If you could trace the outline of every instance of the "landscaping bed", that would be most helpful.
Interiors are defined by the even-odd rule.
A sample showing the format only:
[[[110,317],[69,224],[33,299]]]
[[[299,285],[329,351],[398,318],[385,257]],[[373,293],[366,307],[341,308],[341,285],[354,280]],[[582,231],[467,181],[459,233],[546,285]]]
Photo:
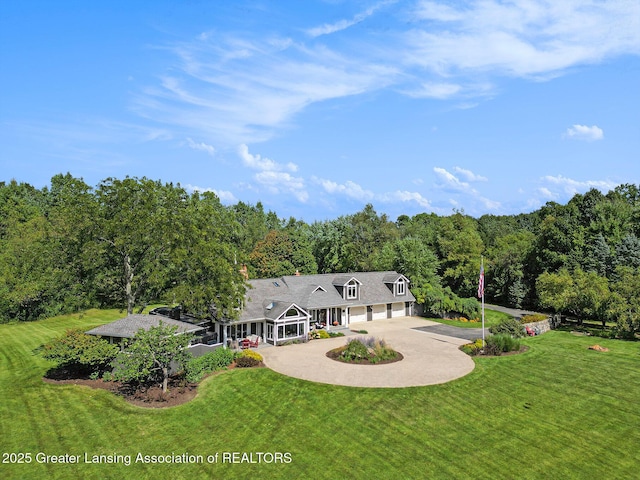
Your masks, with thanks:
[[[329,351],[326,355],[328,358],[345,363],[365,365],[377,365],[393,363],[403,360],[403,355],[390,348],[383,340],[370,337],[368,338],[360,337],[350,339],[345,345]]]
[[[70,369],[52,369],[42,378],[45,383],[56,385],[70,384],[86,386],[90,388],[106,390],[120,396],[133,405],[149,408],[167,408],[187,403],[196,397],[199,383],[187,381],[183,375],[177,375],[169,377],[168,389],[163,393],[161,383],[140,384],[136,385],[119,381],[108,381],[98,378],[94,379],[83,373]],[[237,368],[237,363],[233,362],[224,369],[226,370]],[[264,363],[260,362],[254,367],[264,367]],[[218,370],[206,376],[213,375],[224,370]]]

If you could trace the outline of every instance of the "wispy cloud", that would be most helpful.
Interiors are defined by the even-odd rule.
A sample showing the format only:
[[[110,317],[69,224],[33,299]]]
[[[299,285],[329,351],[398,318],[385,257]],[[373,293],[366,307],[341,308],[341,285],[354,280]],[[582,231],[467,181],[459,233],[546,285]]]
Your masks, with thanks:
[[[457,107],[472,108],[481,99],[495,95],[502,77],[518,77],[538,80],[553,78],[576,66],[593,64],[618,55],[640,53],[640,3],[621,0],[602,2],[571,0],[561,2],[522,0],[507,2],[496,0],[477,0],[458,5],[450,2],[419,0],[411,7],[402,2],[381,1],[348,18],[305,30],[298,25],[285,37],[268,32],[243,34],[221,31],[206,32],[188,40],[167,45],[162,50],[171,54],[170,68],[158,74],[160,83],[146,87],[135,96],[132,107],[138,114],[151,120],[205,138],[220,148],[269,140],[277,132],[292,127],[298,114],[315,103],[369,93],[388,88],[410,97],[464,102]],[[353,36],[348,28],[356,24],[371,21],[383,10],[385,14],[385,29],[359,29]],[[332,41],[332,33],[345,32],[338,42]]]
[[[264,141],[272,137],[275,131],[291,127],[291,122],[298,113],[313,103],[374,91],[392,84],[398,72],[396,66],[366,58],[357,58],[328,48],[321,44],[309,45],[287,38],[243,38],[222,34],[211,34],[166,47],[180,62],[170,72],[162,76],[160,84],[148,87],[135,96],[132,108],[140,115],[154,121],[172,125],[191,132],[199,132],[205,137],[225,146]]]
[[[463,181],[457,176],[442,167],[434,167],[433,171],[440,182],[436,186],[456,196],[457,197],[448,199],[452,205],[457,205],[462,203],[461,199],[467,200],[463,203],[467,203],[475,204],[479,203],[486,209],[490,211],[498,211],[501,207],[501,203],[485,197],[479,191],[472,187],[469,182],[486,182],[488,179],[469,170],[458,167],[453,168],[460,176],[464,177],[467,181]]]
[[[192,138],[187,138],[187,146],[192,149],[206,152],[207,153],[212,156],[215,155],[216,149],[211,145],[209,145],[203,142],[196,142],[191,139]]]
[[[588,141],[602,140],[604,138],[604,134],[603,130],[599,127],[595,125],[590,127],[584,125],[574,124],[573,126],[567,129],[563,137],[572,139]]]
[[[493,0],[474,1],[455,7],[448,3],[425,0],[419,2],[414,12],[416,20],[424,22],[406,35],[410,48],[406,57],[409,61],[444,75],[456,75],[482,72],[522,77],[544,78],[558,74],[569,67],[597,62],[608,56],[629,52],[639,53],[640,47],[640,4],[623,0],[600,2],[574,0],[559,2],[517,0],[512,2]]]
[[[344,30],[363,21],[374,14],[378,10],[387,5],[392,4],[397,2],[397,0],[384,0],[355,15],[350,19],[342,19],[333,23],[327,23],[320,26],[309,29],[306,31],[309,36],[313,37],[317,37],[334,33]]]

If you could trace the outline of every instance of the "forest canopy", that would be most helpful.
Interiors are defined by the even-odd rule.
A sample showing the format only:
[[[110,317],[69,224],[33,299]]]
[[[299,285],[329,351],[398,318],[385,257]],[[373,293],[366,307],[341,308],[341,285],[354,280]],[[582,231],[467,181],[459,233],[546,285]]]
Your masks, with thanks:
[[[250,278],[263,278],[298,273],[305,274],[382,270],[396,270],[410,278],[413,292],[426,311],[437,315],[448,309],[472,309],[469,298],[475,296],[481,256],[485,263],[487,300],[509,306],[535,308],[604,321],[613,320],[633,334],[638,328],[640,277],[640,188],[632,184],[621,185],[605,194],[595,189],[575,195],[565,206],[551,201],[532,213],[474,218],[457,211],[448,217],[424,212],[411,217],[402,214],[395,222],[368,204],[360,212],[310,224],[294,218],[280,219],[275,212],[265,211],[262,203],[224,206],[214,193],[188,192],[181,186],[143,178],[105,179],[94,187],[69,174],[53,176],[50,186],[40,189],[18,181],[0,182],[0,322],[27,321],[93,307],[117,307],[131,312],[155,301],[178,303],[195,315],[234,318],[244,297],[245,283],[239,267],[246,264]]]

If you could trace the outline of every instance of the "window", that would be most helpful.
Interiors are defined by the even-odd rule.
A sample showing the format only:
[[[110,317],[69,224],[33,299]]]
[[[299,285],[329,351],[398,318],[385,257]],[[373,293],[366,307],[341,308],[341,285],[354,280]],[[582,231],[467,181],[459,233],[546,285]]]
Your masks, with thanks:
[[[396,290],[396,294],[399,295],[405,295],[405,283],[404,281],[400,281],[395,285],[397,285]]]
[[[351,281],[348,285],[347,283],[346,292],[346,298],[349,299],[356,299],[357,297],[357,284],[353,281]]]
[[[298,309],[292,308],[286,312],[286,317],[295,317],[299,315]]]

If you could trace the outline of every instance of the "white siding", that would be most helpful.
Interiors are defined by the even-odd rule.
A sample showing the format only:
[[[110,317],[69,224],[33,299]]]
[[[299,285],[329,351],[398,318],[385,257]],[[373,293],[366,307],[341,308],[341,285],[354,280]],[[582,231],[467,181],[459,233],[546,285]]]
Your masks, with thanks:
[[[386,304],[379,304],[377,305],[373,305],[373,320],[378,320],[387,318],[387,315]]]
[[[392,317],[400,317],[405,316],[405,306],[404,302],[400,302],[396,303],[392,303]]]
[[[366,307],[362,306],[364,307],[351,307],[349,310],[350,319],[350,323],[365,322],[366,320]]]

